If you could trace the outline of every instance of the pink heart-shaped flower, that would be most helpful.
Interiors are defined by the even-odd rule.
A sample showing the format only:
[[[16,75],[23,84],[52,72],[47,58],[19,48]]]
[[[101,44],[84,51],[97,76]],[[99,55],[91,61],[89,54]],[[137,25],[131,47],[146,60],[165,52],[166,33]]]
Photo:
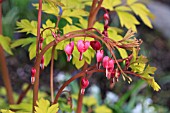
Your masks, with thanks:
[[[79,61],[80,60],[82,60],[83,56],[83,52],[84,52],[89,48],[90,44],[90,42],[88,41],[79,40],[77,43],[77,48],[80,53]]]
[[[67,61],[69,62],[71,60],[72,56],[71,57],[74,47],[74,42],[72,40],[65,48],[64,50],[67,56]]]

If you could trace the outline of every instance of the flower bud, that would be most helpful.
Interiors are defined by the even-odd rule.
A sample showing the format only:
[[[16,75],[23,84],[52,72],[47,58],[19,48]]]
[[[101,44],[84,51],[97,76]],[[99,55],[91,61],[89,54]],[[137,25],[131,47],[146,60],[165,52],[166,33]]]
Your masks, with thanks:
[[[36,69],[33,67],[32,66],[31,73],[31,83],[34,84],[35,80]]]
[[[95,51],[100,50],[101,46],[100,42],[98,41],[90,41],[90,44],[91,46]]]
[[[41,63],[40,62],[40,67],[43,71],[44,67],[44,56],[42,56]]]
[[[89,84],[89,83],[88,79],[84,78],[82,78],[81,83],[81,94],[84,94],[85,90],[85,88],[87,88]]]

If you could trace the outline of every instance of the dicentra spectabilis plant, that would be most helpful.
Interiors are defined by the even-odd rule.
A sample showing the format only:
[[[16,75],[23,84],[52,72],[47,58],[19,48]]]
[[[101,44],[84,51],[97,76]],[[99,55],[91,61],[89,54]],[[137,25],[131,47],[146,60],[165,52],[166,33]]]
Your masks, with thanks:
[[[151,24],[148,17],[150,12],[144,5],[145,4],[140,3],[135,0],[127,0],[126,4],[123,4],[121,0],[75,0],[45,0],[42,4],[42,0],[39,0],[39,4],[33,4],[38,10],[38,22],[34,21],[29,22],[29,21],[24,19],[17,23],[18,29],[20,29],[19,32],[24,32],[31,33],[38,38],[30,38],[26,43],[20,43],[17,41],[12,44],[12,47],[23,45],[31,44],[29,48],[29,53],[30,59],[35,58],[35,63],[31,70],[31,82],[34,86],[33,93],[33,111],[36,111],[38,113],[37,105],[39,87],[40,69],[42,73],[42,71],[49,63],[51,60],[50,80],[51,104],[56,104],[59,98],[65,87],[78,78],[80,78],[80,92],[78,96],[77,104],[77,108],[76,112],[81,113],[83,95],[86,93],[86,89],[90,84],[89,79],[93,73],[103,73],[103,76],[107,77],[109,84],[116,83],[121,79],[130,83],[132,82],[131,76],[135,76],[140,78],[146,81],[155,91],[159,91],[160,89],[159,85],[155,82],[154,77],[150,76],[156,71],[156,68],[151,66],[146,63],[148,62],[147,58],[139,53],[142,40],[135,38],[136,26],[140,23],[133,14],[132,16],[132,12],[139,16],[146,25],[152,28]],[[53,79],[53,70],[54,60],[56,56],[58,50],[64,51],[66,61],[72,62],[75,66],[80,72],[73,76],[62,85],[54,98]],[[114,11],[118,16],[120,21],[121,27],[125,26],[128,30],[124,37],[119,34],[120,29],[111,26],[112,18]],[[41,27],[41,13],[42,11],[48,14],[54,15],[57,19],[55,23],[48,19]],[[38,27],[35,29],[26,29],[25,22],[30,26],[36,25]],[[61,21],[67,22],[63,28],[59,26]],[[91,6],[89,12],[85,10],[85,6]],[[79,19],[77,23],[73,23],[73,18]],[[90,63],[93,58],[95,59],[95,63]],[[121,58],[116,56],[115,53],[120,54]],[[99,15],[99,9],[102,12]],[[145,14],[141,14],[141,12]]]

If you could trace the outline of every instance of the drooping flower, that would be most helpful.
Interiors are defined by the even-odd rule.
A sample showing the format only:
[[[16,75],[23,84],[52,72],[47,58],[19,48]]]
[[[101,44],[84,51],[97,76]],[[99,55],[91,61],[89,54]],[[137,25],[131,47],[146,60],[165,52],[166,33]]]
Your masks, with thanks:
[[[101,46],[100,42],[98,41],[90,41],[90,44],[91,46],[95,51],[100,50]]]
[[[72,40],[65,48],[64,50],[67,56],[67,61],[69,62],[70,61],[72,57],[72,53],[74,48],[74,42]]]
[[[31,83],[34,84],[35,80],[36,69],[33,67],[32,66],[31,73]]]
[[[43,37],[40,37],[39,42],[39,49],[42,50],[43,43],[44,39]]]
[[[42,56],[41,60],[40,67],[43,71],[44,68],[44,56]]]
[[[106,56],[103,58],[103,67],[106,68],[106,76],[109,80],[111,78],[111,74],[114,68],[114,60],[109,58],[110,57]]]
[[[104,30],[107,30],[108,28],[109,21],[110,17],[109,19],[109,14],[106,12],[104,15]]]
[[[103,58],[104,54],[104,51],[102,50],[98,50],[96,54],[97,66],[99,70],[101,63],[101,62]]]
[[[83,57],[83,52],[84,52],[89,48],[90,44],[90,42],[88,41],[79,40],[77,44],[77,48],[80,53],[79,61],[80,60],[81,61]]]
[[[81,94],[84,94],[86,88],[88,87],[89,83],[88,79],[86,78],[82,78],[81,83]]]

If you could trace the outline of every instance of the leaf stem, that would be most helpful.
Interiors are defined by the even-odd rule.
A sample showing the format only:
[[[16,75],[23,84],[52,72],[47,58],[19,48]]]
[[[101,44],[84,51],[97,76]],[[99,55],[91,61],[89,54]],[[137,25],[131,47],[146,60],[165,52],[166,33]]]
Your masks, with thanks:
[[[52,49],[51,63],[50,72],[50,85],[51,99],[51,103],[55,102],[54,101],[54,90],[53,86],[54,82],[53,84],[54,81],[53,80],[53,76],[54,70],[53,72],[54,64],[54,54],[56,45],[54,45]]]

